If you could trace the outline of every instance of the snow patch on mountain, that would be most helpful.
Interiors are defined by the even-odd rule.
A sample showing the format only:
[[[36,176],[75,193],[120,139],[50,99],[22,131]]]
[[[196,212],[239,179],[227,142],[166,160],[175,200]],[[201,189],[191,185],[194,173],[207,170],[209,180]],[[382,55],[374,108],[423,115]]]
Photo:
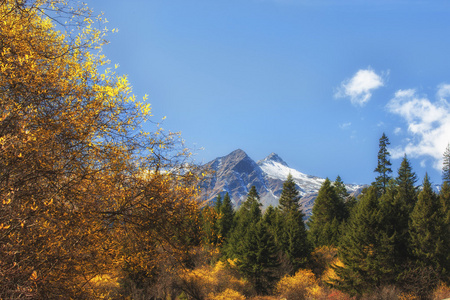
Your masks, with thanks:
[[[300,201],[304,212],[308,217],[311,213],[312,206],[320,188],[325,180],[324,178],[308,175],[291,168],[276,153],[272,153],[265,158],[257,162],[252,159],[242,149],[237,149],[226,156],[217,158],[206,165],[215,172],[211,179],[202,185],[202,199],[207,203],[214,201],[218,194],[223,195],[228,192],[236,209],[246,198],[251,186],[255,186],[260,197],[263,208],[267,208],[269,205],[278,206],[278,200],[281,194],[283,185],[289,174],[291,174],[299,192],[302,197]],[[345,184],[349,193],[358,193],[364,187],[360,185]]]
[[[320,188],[325,179],[305,174],[294,169],[289,167],[286,163],[279,158],[279,156],[273,153],[266,158],[258,162],[258,164],[262,171],[265,173],[266,177],[283,181],[285,181],[290,173],[293,178],[294,182],[296,183],[301,195],[308,193],[317,192]]]

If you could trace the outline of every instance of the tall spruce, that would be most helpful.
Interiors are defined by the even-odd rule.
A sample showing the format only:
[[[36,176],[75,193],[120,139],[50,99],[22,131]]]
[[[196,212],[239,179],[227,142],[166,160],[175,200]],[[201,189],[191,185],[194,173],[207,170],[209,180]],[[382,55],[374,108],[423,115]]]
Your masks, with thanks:
[[[412,170],[412,168],[408,159],[405,154],[398,171],[398,175],[396,179],[397,189],[397,197],[404,205],[408,207],[409,213],[412,211],[417,201],[417,188],[416,186],[417,178],[416,174]]]
[[[439,197],[442,211],[443,219],[443,229],[442,231],[444,235],[443,238],[444,246],[446,249],[450,249],[450,184],[445,180],[442,186]],[[445,259],[445,275],[447,276],[446,281],[450,283],[450,251],[447,251],[447,255]]]
[[[391,177],[389,174],[392,173],[390,158],[390,154],[387,148],[390,143],[388,138],[384,132],[382,136],[379,140],[378,162],[377,166],[374,171],[375,172],[379,173],[374,184],[377,188],[380,195],[386,192],[386,187]]]
[[[276,240],[277,244],[280,249],[289,260],[294,270],[298,269],[302,265],[303,265],[310,252],[310,246],[308,242],[306,228],[303,220],[305,216],[301,207],[300,201],[301,197],[291,174],[289,174],[283,185],[283,187],[279,202],[279,212],[275,223],[278,228],[275,232]]]
[[[393,250],[391,255],[394,259],[397,273],[401,272],[401,265],[407,261],[409,257],[408,246],[409,232],[409,218],[414,206],[417,201],[416,190],[417,189],[415,185],[417,178],[410,165],[406,155],[403,159],[396,178],[389,181],[386,191],[380,198],[380,212],[381,228],[391,239]]]
[[[341,221],[343,221],[347,220],[350,214],[351,209],[356,205],[356,198],[352,196],[349,194],[345,185],[340,176],[338,175],[333,183],[334,188],[339,201],[339,213],[341,216]]]
[[[354,295],[361,295],[384,285],[394,282],[396,274],[395,266],[395,262],[391,254],[394,249],[392,239],[383,229],[382,222],[384,221],[380,217],[380,204],[376,187],[372,186],[365,190],[361,198],[357,204],[348,222],[346,231],[342,238],[339,249],[338,256],[344,266],[333,266],[338,277],[330,282],[336,288]]]
[[[234,225],[233,229],[229,233],[228,241],[225,247],[226,255],[230,258],[240,258],[243,254],[243,242],[248,239],[249,229],[255,224],[261,220],[262,214],[261,207],[260,198],[254,186],[252,186],[248,194],[246,199],[239,208],[235,214],[234,219]]]
[[[234,212],[230,197],[229,196],[228,191],[224,196],[222,203],[220,207],[220,218],[218,223],[219,225],[219,233],[225,241],[228,237],[230,232],[233,226],[234,216]]]
[[[427,174],[426,174],[423,182],[423,186],[418,196],[418,201],[411,215],[410,222],[410,246],[411,252],[416,261],[425,266],[429,266],[433,267],[435,271],[448,276],[449,267],[448,254],[450,248],[447,241],[448,232],[446,232],[445,217],[439,200],[436,194],[433,190]]]
[[[445,240],[446,248],[450,249],[450,143],[444,153],[443,162],[443,184],[442,184],[439,196],[441,206],[444,219],[444,232],[446,232]],[[450,261],[450,250],[448,254],[447,261]]]
[[[220,234],[218,226],[219,215],[216,211],[214,207],[207,205],[202,209],[201,214],[203,230],[203,242],[207,245],[218,245],[221,241]]]
[[[322,246],[329,245],[337,246],[339,242],[339,226],[344,217],[343,212],[343,206],[330,180],[326,178],[321,187],[312,209],[312,214],[308,222],[309,230],[309,239],[315,248]]]
[[[282,212],[286,212],[294,210],[299,210],[300,206],[299,202],[301,197],[300,196],[299,192],[296,187],[296,185],[291,174],[289,173],[286,180],[283,184],[283,187],[282,192],[279,199],[279,207]]]
[[[448,183],[449,185],[450,183],[450,144],[448,144],[443,156],[443,170],[442,174],[443,178],[443,181]]]
[[[222,204],[222,198],[220,194],[218,194],[216,198],[216,200],[214,206],[215,211],[219,214],[220,214],[220,212]]]
[[[242,242],[241,250],[238,258],[237,265],[241,274],[250,281],[258,294],[268,294],[271,290],[276,280],[276,269],[278,265],[277,249],[274,238],[264,221],[261,219],[259,222],[250,224],[246,238]]]
[[[255,186],[252,186],[248,192],[246,200],[242,203],[241,207],[243,210],[244,211],[250,211],[252,206],[256,203],[258,206],[259,207],[261,206],[260,199],[260,197],[257,191]]]

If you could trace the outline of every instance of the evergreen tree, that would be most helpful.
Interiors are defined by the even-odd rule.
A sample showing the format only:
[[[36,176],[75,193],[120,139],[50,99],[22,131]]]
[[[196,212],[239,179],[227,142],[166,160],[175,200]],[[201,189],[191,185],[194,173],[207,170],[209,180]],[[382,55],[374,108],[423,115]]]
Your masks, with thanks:
[[[448,144],[443,156],[443,181],[449,183],[450,185],[450,144]]]
[[[446,219],[446,221],[447,225],[450,221],[450,183],[444,181],[442,186],[440,192],[439,196],[443,213]]]
[[[220,214],[222,203],[222,199],[220,194],[218,194],[216,198],[216,199],[214,207],[217,214]]]
[[[291,174],[289,174],[286,180],[283,184],[283,187],[281,195],[279,199],[279,207],[281,211],[285,213],[292,210],[299,210],[300,206],[299,203],[301,197],[300,196],[295,183]]]
[[[409,162],[405,154],[400,167],[398,171],[398,175],[396,179],[397,189],[397,193],[398,191],[397,197],[400,201],[404,203],[404,205],[408,207],[409,212],[413,212],[412,211],[417,201],[417,188],[415,185],[417,181],[417,175],[413,172]]]
[[[255,187],[253,185],[247,196],[247,198],[242,204],[236,213],[234,219],[234,223],[235,225],[229,235],[228,241],[225,249],[226,255],[230,258],[237,258],[242,252],[243,242],[248,239],[248,232],[250,227],[260,221],[262,216],[260,199]]]
[[[439,199],[433,190],[427,174],[426,175],[423,182],[423,187],[418,196],[418,201],[411,215],[410,222],[410,247],[412,255],[420,264],[433,267],[438,272],[448,273],[449,267],[448,254],[449,248],[447,237],[449,232],[445,232],[446,226]]]
[[[350,196],[345,185],[342,180],[339,174],[333,184],[335,191],[339,201],[339,214],[340,214],[343,221],[347,220],[350,215],[350,212],[352,208],[356,205],[356,199],[352,196]]]
[[[245,200],[243,204],[242,202],[241,208],[248,211],[252,209],[250,208],[256,203],[259,205],[257,206],[261,206],[259,194],[258,193],[255,186],[252,186],[247,196],[246,201]]]
[[[268,294],[276,280],[275,271],[278,265],[278,260],[277,256],[278,250],[275,244],[274,238],[267,226],[261,219],[259,222],[251,224],[246,237],[243,241],[241,250],[238,256],[238,266],[239,270],[252,284],[258,294]]]
[[[311,242],[315,248],[326,245],[337,245],[339,241],[339,223],[343,220],[342,205],[336,192],[329,179],[327,178],[323,183],[320,189],[312,209],[312,215],[308,221],[309,231],[309,237]]]
[[[269,206],[264,213],[263,218],[264,222],[269,228],[272,232],[274,235],[278,229],[277,225],[278,219],[279,209],[277,208],[275,208],[271,205],[269,205]]]
[[[385,193],[387,184],[391,178],[389,174],[392,173],[391,167],[391,163],[389,158],[390,154],[387,149],[387,146],[391,144],[384,132],[379,141],[378,162],[377,166],[374,171],[380,174],[376,178],[375,185],[378,189],[378,193],[381,194]]]
[[[377,189],[374,187],[369,187],[362,196],[355,208],[347,224],[347,230],[343,236],[339,249],[338,256],[344,266],[340,267],[335,265],[334,269],[339,278],[329,282],[336,288],[354,295],[360,295],[383,285],[394,282],[395,274],[395,262],[391,254],[394,249],[392,239],[383,231],[382,222],[382,218],[380,218],[380,203],[378,198]]]
[[[450,143],[444,153],[443,166],[443,183],[439,194],[441,209],[442,207],[442,212],[444,219],[444,225],[443,231],[445,235],[443,239],[444,239],[444,246],[448,249],[450,249]],[[450,276],[450,251],[447,251],[446,263],[446,270],[447,276]],[[447,277],[447,281],[450,281],[450,278]]]
[[[346,202],[347,198],[349,197],[349,193],[348,193],[344,183],[343,182],[340,176],[338,175],[335,180],[333,184],[336,193],[342,202]]]
[[[307,237],[307,233],[305,225],[303,221],[303,214],[297,211],[291,211],[287,214],[279,214],[279,219],[282,219],[277,223],[281,225],[281,229],[278,233],[278,246],[284,253],[289,260],[293,268],[293,273],[299,268],[305,265],[312,249]]]
[[[203,240],[206,245],[218,245],[220,242],[220,234],[219,230],[218,225],[219,216],[214,208],[208,205],[202,209],[201,214],[202,221],[203,227]]]
[[[405,155],[398,171],[398,175],[396,179],[391,179],[384,194],[380,198],[382,225],[382,229],[388,236],[392,237],[394,247],[392,255],[395,258],[396,266],[403,264],[408,258],[408,250],[409,226],[408,224],[411,213],[417,200],[415,183],[417,178],[410,165],[408,160]]]
[[[443,228],[442,233],[443,231],[444,237],[443,235],[444,248],[450,249],[450,183],[444,180],[440,193],[440,202],[442,211],[443,219]],[[447,255],[445,259],[445,273],[447,277],[445,280],[448,282],[450,281],[450,251],[447,251]]]
[[[379,221],[380,223],[379,230],[383,232],[390,238],[389,242],[392,249],[390,256],[394,264],[392,265],[394,274],[398,275],[401,271],[402,265],[408,260],[408,223],[410,212],[410,208],[405,204],[407,203],[398,191],[399,187],[397,183],[397,180],[391,179],[386,187],[386,191],[379,199]]]
[[[227,192],[224,197],[222,203],[220,207],[220,213],[221,217],[219,221],[219,231],[223,239],[225,239],[228,237],[229,233],[233,226],[234,215],[234,211],[232,205],[228,192]]]
[[[284,183],[279,202],[279,212],[276,223],[277,229],[275,232],[275,239],[279,248],[289,260],[292,266],[294,271],[304,263],[310,252],[310,246],[308,241],[306,228],[303,220],[305,216],[301,208],[300,202],[300,196],[292,177],[290,173]]]

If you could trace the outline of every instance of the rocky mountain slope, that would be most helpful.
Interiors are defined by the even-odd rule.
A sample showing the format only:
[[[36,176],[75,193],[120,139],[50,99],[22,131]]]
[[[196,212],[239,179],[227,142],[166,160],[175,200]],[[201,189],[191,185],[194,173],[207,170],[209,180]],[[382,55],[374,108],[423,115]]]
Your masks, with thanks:
[[[260,161],[256,162],[251,158],[242,150],[238,149],[223,157],[217,158],[205,165],[214,172],[209,180],[205,181],[202,187],[202,200],[206,202],[210,202],[214,200],[219,193],[223,195],[228,192],[235,207],[239,207],[242,202],[245,201],[247,194],[251,186],[255,186],[259,194],[264,208],[270,205],[277,206],[284,182],[290,172],[302,197],[301,202],[303,210],[308,217],[311,213],[311,210],[315,199],[321,186],[325,179],[305,174],[291,168],[277,154],[273,153]],[[349,193],[358,194],[364,186],[348,184],[346,186]]]

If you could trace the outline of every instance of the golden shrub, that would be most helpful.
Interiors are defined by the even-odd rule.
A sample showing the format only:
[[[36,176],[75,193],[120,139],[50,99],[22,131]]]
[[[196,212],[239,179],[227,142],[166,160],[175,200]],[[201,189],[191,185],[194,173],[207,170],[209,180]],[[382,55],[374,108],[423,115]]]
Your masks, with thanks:
[[[445,299],[450,298],[450,287],[446,285],[447,284],[441,282],[441,284],[437,287],[433,293],[432,299],[437,300]]]
[[[334,269],[333,270],[333,266],[343,267],[345,265],[338,259],[340,258],[335,258],[331,264],[326,268],[321,277],[321,281],[325,283],[328,282],[339,279],[339,278]]]
[[[212,293],[208,295],[208,299],[211,300],[244,300],[246,299],[245,296],[234,290],[227,288],[227,289],[220,293],[215,295]]]
[[[323,289],[319,285],[319,283],[315,276],[311,270],[303,270],[303,269],[296,272],[295,275],[291,276],[288,275],[284,277],[278,282],[276,286],[276,290],[277,294],[290,300],[292,299],[294,300],[313,299],[317,299],[321,297],[323,293]]]

